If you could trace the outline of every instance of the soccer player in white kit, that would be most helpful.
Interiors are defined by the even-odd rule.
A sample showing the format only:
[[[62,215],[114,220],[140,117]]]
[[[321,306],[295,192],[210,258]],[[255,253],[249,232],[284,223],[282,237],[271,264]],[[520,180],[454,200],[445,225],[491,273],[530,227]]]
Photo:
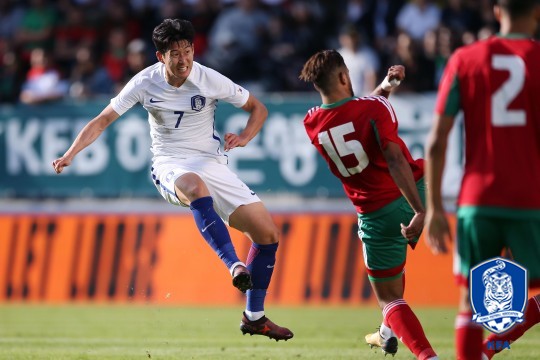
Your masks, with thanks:
[[[264,300],[273,272],[278,244],[278,231],[269,213],[260,200],[227,166],[227,158],[220,149],[222,141],[215,129],[215,113],[218,101],[223,100],[249,113],[249,118],[243,131],[239,134],[227,133],[224,137],[224,151],[244,146],[259,132],[267,116],[267,109],[260,101],[246,90],[221,74],[194,61],[194,29],[190,21],[166,19],[154,29],[152,38],[156,48],[157,63],[148,67],[133,77],[103,111],[83,128],[71,146],[63,156],[52,162],[55,172],[61,173],[63,168],[70,165],[76,154],[88,146],[114,121],[138,102],[148,111],[152,144],[152,176],[159,192],[170,204],[189,206],[201,234],[228,268],[233,279],[233,285],[247,294],[246,308],[239,327],[244,334],[263,335],[276,340],[289,340],[294,334],[288,329],[274,324],[264,314]],[[245,265],[237,256],[225,223],[242,232],[253,241]]]

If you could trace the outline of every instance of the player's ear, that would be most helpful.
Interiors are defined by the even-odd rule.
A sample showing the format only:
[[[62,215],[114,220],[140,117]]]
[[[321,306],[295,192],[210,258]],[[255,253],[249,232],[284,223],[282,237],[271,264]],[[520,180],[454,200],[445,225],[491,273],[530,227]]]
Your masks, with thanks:
[[[348,83],[348,72],[345,70],[340,70],[339,73],[339,80],[340,84],[345,85]]]
[[[500,23],[501,15],[501,7],[499,5],[495,4],[493,8],[493,11],[496,21]]]
[[[159,62],[164,63],[164,60],[163,55],[160,51],[156,51],[156,56]]]

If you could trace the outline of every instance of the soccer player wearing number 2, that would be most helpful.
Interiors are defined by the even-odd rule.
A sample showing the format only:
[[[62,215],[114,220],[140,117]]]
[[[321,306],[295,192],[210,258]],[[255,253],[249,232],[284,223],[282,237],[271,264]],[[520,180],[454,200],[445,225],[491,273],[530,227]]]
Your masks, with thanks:
[[[264,314],[264,301],[274,268],[278,243],[278,231],[268,212],[256,194],[249,189],[227,166],[227,158],[221,151],[221,140],[215,129],[215,112],[218,101],[223,100],[250,113],[247,123],[241,134],[225,134],[224,151],[244,146],[259,132],[267,116],[267,109],[258,99],[223,75],[194,61],[194,27],[189,21],[166,19],[154,29],[152,38],[155,45],[158,62],[137,73],[103,111],[85,126],[65,154],[52,163],[57,174],[71,163],[76,154],[88,146],[114,121],[138,102],[148,111],[153,156],[151,172],[156,188],[167,201],[174,205],[189,206],[202,236],[213,249],[230,272],[233,285],[241,291],[247,293],[247,305],[240,324],[240,330],[245,333],[267,336],[276,340],[289,340],[294,334],[288,329],[274,324]],[[244,233],[252,242],[247,259],[247,265],[239,260],[226,227],[227,222],[234,228]],[[185,276],[199,276],[199,269],[181,269]]]
[[[463,111],[465,134],[465,169],[458,201],[455,273],[460,289],[459,311],[455,324],[457,359],[475,360],[490,359],[498,350],[488,349],[487,344],[499,341],[511,343],[519,338],[528,329],[540,321],[540,297],[531,297],[528,301],[523,322],[500,334],[491,334],[482,346],[483,328],[471,321],[472,315],[469,298],[468,279],[471,267],[499,255],[507,248],[516,261],[527,268],[531,286],[540,286],[540,44],[532,39],[540,17],[540,6],[537,0],[499,0],[493,9],[500,24],[500,34],[457,50],[447,64],[439,89],[434,123],[426,149],[427,210],[426,219],[426,241],[434,253],[445,253],[450,235],[441,197],[441,182],[445,161],[447,139],[459,109]]]
[[[421,360],[437,358],[416,316],[404,299],[404,270],[408,245],[414,248],[423,229],[424,217],[424,205],[423,160],[413,160],[405,144],[399,137],[397,116],[387,98],[392,87],[392,80],[403,80],[404,68],[400,66],[390,67],[386,80],[370,96],[361,98],[354,97],[348,70],[341,55],[336,50],[325,50],[315,54],[306,62],[300,75],[300,79],[312,83],[321,96],[323,105],[310,109],[304,120],[305,129],[312,143],[327,162],[333,174],[340,179],[346,194],[356,208],[359,221],[359,235],[363,244],[364,259],[371,284],[383,313],[383,323],[379,331],[365,337],[369,345],[381,347],[385,354],[397,352],[398,338]]]

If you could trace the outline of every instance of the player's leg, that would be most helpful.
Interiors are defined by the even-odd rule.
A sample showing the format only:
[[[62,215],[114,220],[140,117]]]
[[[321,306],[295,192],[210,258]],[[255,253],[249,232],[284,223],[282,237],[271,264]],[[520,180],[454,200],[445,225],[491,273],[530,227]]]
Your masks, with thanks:
[[[359,214],[359,235],[363,243],[364,259],[369,279],[380,306],[383,311],[383,323],[378,333],[366,335],[366,342],[370,345],[380,346],[385,353],[395,354],[397,350],[397,338],[401,339],[404,344],[420,359],[427,359],[436,358],[436,354],[426,337],[422,327],[418,319],[403,297],[404,291],[404,269],[406,258],[408,242],[400,233],[400,223],[408,223],[413,215],[406,203],[405,199],[399,199],[376,212],[368,214]]]
[[[412,310],[403,298],[403,282],[400,275],[395,278],[387,280],[383,279],[375,279],[371,281],[372,286],[380,307],[383,311],[383,324],[388,324],[387,326],[393,331],[418,359],[430,359],[437,356],[426,337],[420,322]],[[397,339],[393,337],[390,344],[386,344],[386,347],[395,343],[395,349],[397,352]],[[388,349],[385,352],[392,354],[393,352]],[[384,337],[382,330],[379,336]]]
[[[514,260],[521,265],[527,268],[529,280],[532,287],[538,287],[540,284],[540,251],[540,221],[533,219],[520,220],[514,219],[509,219],[505,221],[505,232],[507,239],[507,243],[512,253]],[[487,346],[489,342],[495,342],[499,341],[512,343],[517,340],[528,330],[540,322],[540,295],[529,298],[526,308],[524,312],[523,322],[514,325],[511,329],[500,334],[492,334],[483,342],[483,351],[486,357],[490,359],[501,350],[492,349]]]
[[[472,208],[459,208],[458,213],[458,218],[456,244],[456,279],[460,286],[460,294],[458,312],[455,322],[455,334],[456,356],[457,360],[482,359],[482,345],[484,328],[479,324],[472,321],[472,310],[470,304],[470,297],[468,280],[471,268],[485,260],[500,255],[503,247],[503,243],[501,238],[502,230],[499,226],[500,222],[487,217],[476,215]]]
[[[246,309],[241,324],[241,331],[245,333],[264,335],[277,340],[287,340],[293,337],[293,333],[289,329],[278,326],[264,316],[264,302],[274,269],[276,258],[276,252],[278,247],[279,233],[269,213],[262,202],[255,202],[238,207],[229,217],[229,224],[246,235],[252,242],[246,263],[252,277],[253,288],[247,291]]]
[[[243,292],[252,287],[250,275],[245,266],[239,259],[233,245],[227,228],[223,221],[214,209],[214,201],[207,186],[200,176],[192,172],[188,172],[177,177],[174,182],[175,194],[183,204],[189,205],[193,215],[196,224],[201,234],[206,241],[212,248],[230,271],[233,278],[233,285]]]

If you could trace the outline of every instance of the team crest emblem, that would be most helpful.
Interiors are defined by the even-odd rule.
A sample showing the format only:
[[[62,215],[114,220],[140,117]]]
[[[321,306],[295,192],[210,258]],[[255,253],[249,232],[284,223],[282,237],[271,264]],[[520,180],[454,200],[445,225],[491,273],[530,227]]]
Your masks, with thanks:
[[[515,324],[523,321],[524,311],[528,297],[527,270],[518,264],[509,260],[497,257],[484,262],[476,266],[471,270],[470,277],[470,299],[473,310],[473,321],[482,325],[491,332],[498,333],[502,333],[512,328]]]
[[[197,111],[201,111],[204,107],[206,102],[206,98],[200,95],[196,95],[191,98],[191,106],[193,110]]]

